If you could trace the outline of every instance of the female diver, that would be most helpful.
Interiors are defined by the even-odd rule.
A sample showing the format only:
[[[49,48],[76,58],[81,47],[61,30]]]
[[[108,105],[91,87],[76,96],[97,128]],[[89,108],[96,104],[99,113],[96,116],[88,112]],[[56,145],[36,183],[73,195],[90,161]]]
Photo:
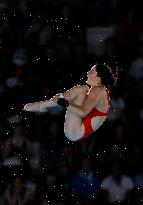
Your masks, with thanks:
[[[37,112],[44,112],[48,110],[48,108],[53,107],[60,105],[66,109],[66,113],[65,117],[64,128],[65,135],[69,140],[73,141],[77,141],[88,137],[102,125],[107,117],[109,111],[109,107],[110,100],[109,91],[112,86],[116,83],[117,78],[110,67],[104,64],[95,64],[87,73],[87,78],[86,85],[78,85],[65,92],[57,94],[49,100],[41,101],[39,102],[29,103],[24,106],[24,111]]]

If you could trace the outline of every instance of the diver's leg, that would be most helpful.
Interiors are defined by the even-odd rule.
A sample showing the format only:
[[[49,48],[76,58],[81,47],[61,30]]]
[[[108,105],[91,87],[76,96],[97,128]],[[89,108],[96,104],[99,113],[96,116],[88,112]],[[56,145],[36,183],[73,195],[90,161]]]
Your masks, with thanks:
[[[47,108],[51,107],[55,107],[59,105],[55,102],[57,102],[61,95],[61,93],[54,95],[50,100],[41,101],[39,102],[29,103],[24,106],[24,110],[26,111],[37,112],[43,112],[47,111]],[[72,103],[78,96],[88,92],[88,87],[85,85],[79,85],[75,86],[69,90],[66,91],[62,93],[62,95],[65,99],[66,100],[70,103]]]
[[[82,124],[82,118],[74,113],[72,112],[67,108],[66,117],[65,115],[64,131],[67,138],[72,141],[76,141],[80,139],[84,134],[84,130],[85,132],[84,126]],[[87,92],[86,91],[81,93],[75,98],[77,99],[73,100],[73,104],[78,105],[82,105],[84,102],[87,96]]]

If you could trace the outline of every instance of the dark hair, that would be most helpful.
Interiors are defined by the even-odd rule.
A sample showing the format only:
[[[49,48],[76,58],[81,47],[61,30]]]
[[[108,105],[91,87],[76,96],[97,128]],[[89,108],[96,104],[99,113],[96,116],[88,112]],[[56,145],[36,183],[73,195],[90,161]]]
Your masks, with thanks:
[[[102,84],[109,88],[113,88],[115,86],[117,79],[118,74],[117,70],[116,72],[112,72],[114,71],[107,65],[103,64],[96,64],[96,68],[97,74],[101,79]]]

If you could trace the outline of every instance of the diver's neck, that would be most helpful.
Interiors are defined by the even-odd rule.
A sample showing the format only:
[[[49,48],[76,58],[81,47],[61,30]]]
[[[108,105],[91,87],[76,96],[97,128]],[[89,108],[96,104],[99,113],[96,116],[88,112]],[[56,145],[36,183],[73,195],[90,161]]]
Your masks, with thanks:
[[[94,85],[89,88],[101,88],[106,86],[103,85]]]

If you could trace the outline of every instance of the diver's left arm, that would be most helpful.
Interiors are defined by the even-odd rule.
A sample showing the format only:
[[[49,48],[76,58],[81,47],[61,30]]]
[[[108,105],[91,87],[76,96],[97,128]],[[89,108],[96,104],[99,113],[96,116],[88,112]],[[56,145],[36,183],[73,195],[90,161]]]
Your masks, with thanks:
[[[84,117],[90,113],[94,108],[99,99],[101,93],[101,89],[103,88],[99,87],[97,88],[93,88],[91,89],[87,98],[83,104],[84,105],[78,106],[80,105],[70,104],[68,107],[68,111],[74,112],[76,114],[81,117]]]

